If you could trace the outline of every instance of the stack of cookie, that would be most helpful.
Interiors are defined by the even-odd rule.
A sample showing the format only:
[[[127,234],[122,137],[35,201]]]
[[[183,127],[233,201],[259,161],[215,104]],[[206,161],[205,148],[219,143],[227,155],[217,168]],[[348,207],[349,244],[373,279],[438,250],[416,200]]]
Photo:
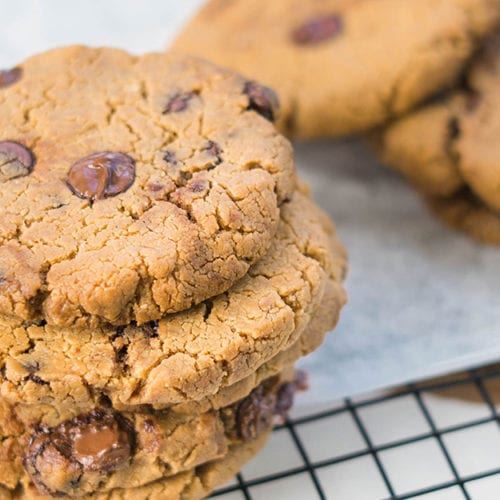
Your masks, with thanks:
[[[291,405],[294,392],[305,384],[292,368],[297,359],[318,347],[327,331],[334,327],[345,298],[342,283],[346,268],[345,255],[329,220],[297,182],[290,143],[277,132],[273,123],[279,114],[277,97],[270,89],[206,62],[184,56],[151,54],[136,58],[118,50],[71,47],[36,56],[15,69],[0,73],[0,428],[0,498],[69,497],[175,499],[200,498],[234,474],[262,445],[276,417],[283,417]]]

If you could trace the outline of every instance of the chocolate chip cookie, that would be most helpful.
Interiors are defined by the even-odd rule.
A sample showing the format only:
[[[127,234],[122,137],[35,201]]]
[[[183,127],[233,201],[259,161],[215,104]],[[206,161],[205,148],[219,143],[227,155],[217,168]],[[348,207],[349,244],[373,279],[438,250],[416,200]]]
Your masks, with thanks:
[[[115,488],[125,489],[142,487],[156,481],[191,471],[208,462],[226,457],[232,447],[254,441],[270,430],[276,418],[283,418],[293,403],[294,393],[302,387],[302,377],[275,376],[264,381],[243,399],[219,410],[189,416],[168,412],[147,411],[121,414],[106,407],[100,407],[50,427],[30,421],[29,413],[18,413],[17,408],[0,401],[0,485],[9,490],[24,489],[28,492],[30,483],[43,495],[80,497],[101,492],[112,492]]]
[[[380,124],[410,109],[424,99],[455,82],[481,39],[499,22],[500,0],[419,0],[413,3],[402,0],[209,0],[173,44],[173,49],[198,55],[235,69],[272,87],[278,92],[282,107],[278,123],[282,130],[291,135],[308,138],[352,134]]]
[[[325,330],[335,321],[345,301],[345,293],[342,286],[346,265],[345,254],[327,217],[304,193],[297,191],[291,201],[284,203],[281,209],[281,222],[269,253],[249,270],[246,276],[227,292],[186,311],[167,316],[159,321],[136,326],[80,330],[44,325],[25,325],[21,321],[0,317],[0,340],[1,396],[16,404],[41,405],[48,414],[43,418],[49,423],[52,412],[70,416],[94,406],[105,396],[116,410],[139,408],[143,405],[163,408],[178,404],[198,402],[250,376],[265,363],[295,343],[306,329],[329,287],[331,314]]]
[[[291,146],[272,125],[279,112],[275,95],[260,84],[191,57],[156,54],[134,57],[119,50],[70,47],[35,56],[16,68],[0,72],[0,314],[72,328],[95,327],[104,324],[142,324],[195,305],[230,288],[269,250],[279,222],[280,205],[290,198],[296,186]]]
[[[470,67],[460,87],[451,93],[395,122],[377,135],[376,141],[383,161],[408,177],[425,195],[434,211],[452,225],[467,232],[477,239],[489,243],[500,244],[500,126],[500,34],[488,40]]]

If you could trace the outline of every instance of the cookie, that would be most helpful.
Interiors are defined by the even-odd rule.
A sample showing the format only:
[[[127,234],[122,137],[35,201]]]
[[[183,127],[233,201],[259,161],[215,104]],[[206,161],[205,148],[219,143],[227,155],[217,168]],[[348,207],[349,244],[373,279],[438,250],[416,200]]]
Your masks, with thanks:
[[[277,132],[271,120],[278,111],[261,86],[195,58],[157,54],[135,57],[119,50],[70,47],[39,54],[0,78],[0,314],[70,328],[98,327],[105,324],[142,324],[190,307],[225,291],[247,273],[250,267],[268,252],[279,222],[280,207],[296,188],[291,144]]]
[[[337,291],[337,286],[333,281],[329,281],[319,307],[314,312],[312,318],[305,331],[293,345],[278,354],[262,365],[253,373],[236,383],[222,388],[215,394],[196,402],[182,403],[169,407],[173,411],[184,414],[192,414],[220,408],[228,405],[244,397],[264,380],[284,371],[302,357],[307,355],[319,348],[328,332],[332,330],[337,323],[341,306],[338,302],[341,298]]]
[[[211,396],[251,375],[261,366],[279,353],[293,345],[305,330],[324,295],[327,284],[332,288],[332,317],[336,318],[345,301],[345,293],[342,285],[346,265],[345,254],[327,217],[304,193],[296,192],[292,200],[282,205],[281,221],[269,254],[250,269],[247,275],[227,292],[188,310],[145,325],[79,331],[45,325],[26,326],[21,322],[0,317],[0,342],[1,396],[14,403],[45,405],[49,413],[80,412],[95,405],[104,397],[109,399],[116,410],[131,409],[147,405],[162,409],[177,404],[196,402]]]
[[[22,484],[26,487],[31,482],[39,493],[52,497],[63,496],[80,497],[121,488],[135,488],[194,469],[208,462],[226,457],[233,446],[254,441],[262,434],[268,432],[276,418],[283,418],[293,403],[294,394],[301,386],[300,379],[288,381],[277,376],[262,383],[245,398],[228,407],[192,416],[180,416],[172,412],[118,413],[105,408],[98,408],[52,427],[25,425],[16,413],[16,409],[2,403],[0,409],[2,440],[0,451],[0,485],[13,491]]]
[[[394,123],[379,133],[376,140],[383,161],[408,177],[430,200],[431,205],[444,219],[457,228],[464,230],[483,242],[500,244],[500,143],[497,139],[500,133],[500,34],[488,40],[469,69],[460,88]]]
[[[174,50],[199,55],[236,70],[273,88],[278,92],[282,107],[278,125],[287,134],[304,138],[345,135],[367,130],[407,111],[423,100],[455,82],[480,40],[499,22],[500,0],[420,0],[413,2],[397,0],[264,0],[209,0],[172,45]]]

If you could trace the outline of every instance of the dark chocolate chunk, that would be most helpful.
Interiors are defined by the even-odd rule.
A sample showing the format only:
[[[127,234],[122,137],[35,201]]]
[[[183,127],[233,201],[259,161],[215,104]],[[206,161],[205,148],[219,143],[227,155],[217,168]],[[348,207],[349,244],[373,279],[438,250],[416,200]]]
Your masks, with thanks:
[[[133,183],[135,179],[135,161],[129,156],[123,153],[111,152],[100,152],[92,154],[77,161],[71,168],[68,174],[67,183],[69,187],[77,196],[93,201],[110,197],[115,196],[126,191]]]
[[[249,102],[247,109],[255,111],[270,121],[275,121],[279,107],[279,100],[275,92],[270,88],[253,81],[245,82],[244,93],[248,96]]]
[[[314,45],[332,39],[340,34],[343,28],[342,18],[337,14],[329,14],[331,15],[318,16],[310,19],[292,31],[291,36],[294,43],[301,45]]]
[[[30,174],[33,169],[35,163],[35,159],[33,153],[28,148],[21,144],[13,141],[0,141],[0,182],[3,182]]]
[[[239,437],[244,440],[249,440],[254,439],[259,436],[262,431],[269,429],[272,424],[275,413],[276,395],[271,391],[267,391],[265,385],[261,385],[255,389],[243,400],[238,405],[236,411],[236,429]]]
[[[85,479],[85,473],[89,471],[110,472],[128,461],[134,452],[135,444],[135,434],[131,423],[119,414],[101,410],[95,410],[88,414],[82,415],[52,428],[40,428],[35,431],[30,440],[24,460],[25,467],[35,484],[42,493],[54,495],[70,494],[73,489]]]

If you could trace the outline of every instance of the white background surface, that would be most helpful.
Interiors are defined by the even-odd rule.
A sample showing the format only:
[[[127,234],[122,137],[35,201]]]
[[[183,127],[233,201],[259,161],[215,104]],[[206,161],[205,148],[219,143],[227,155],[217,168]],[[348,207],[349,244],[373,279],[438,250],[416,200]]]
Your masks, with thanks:
[[[324,142],[319,144],[302,145],[297,148],[299,169],[312,186],[318,200],[334,217],[340,233],[350,252],[351,271],[348,283],[350,302],[344,313],[340,327],[323,349],[304,362],[314,376],[308,401],[316,402],[476,364],[500,358],[500,250],[483,248],[445,229],[428,215],[411,189],[393,175],[375,165],[372,156],[358,144]],[[87,0],[83,2],[60,0],[0,0],[0,67],[8,67],[35,53],[58,45],[74,43],[118,46],[137,53],[148,50],[161,50],[200,0]]]

